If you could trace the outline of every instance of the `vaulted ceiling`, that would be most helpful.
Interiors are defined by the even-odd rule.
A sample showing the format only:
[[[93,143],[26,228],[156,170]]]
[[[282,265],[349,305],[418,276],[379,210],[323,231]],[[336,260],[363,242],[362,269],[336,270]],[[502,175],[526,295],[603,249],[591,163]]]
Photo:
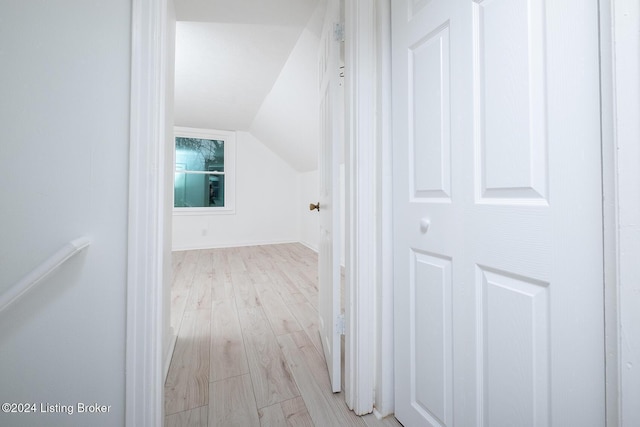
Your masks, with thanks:
[[[318,106],[316,66],[320,30],[324,13],[324,0],[175,0],[177,21],[176,44],[175,123],[179,126],[227,130],[240,130],[250,132],[300,172],[317,168],[318,120]]]

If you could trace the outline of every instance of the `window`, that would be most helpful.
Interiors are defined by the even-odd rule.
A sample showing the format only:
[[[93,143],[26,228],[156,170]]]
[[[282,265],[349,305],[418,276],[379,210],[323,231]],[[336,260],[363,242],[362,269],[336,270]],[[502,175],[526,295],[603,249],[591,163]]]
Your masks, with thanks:
[[[235,133],[231,132],[188,128],[175,128],[175,146],[174,209],[175,213],[233,213],[235,206],[234,188],[235,180]]]

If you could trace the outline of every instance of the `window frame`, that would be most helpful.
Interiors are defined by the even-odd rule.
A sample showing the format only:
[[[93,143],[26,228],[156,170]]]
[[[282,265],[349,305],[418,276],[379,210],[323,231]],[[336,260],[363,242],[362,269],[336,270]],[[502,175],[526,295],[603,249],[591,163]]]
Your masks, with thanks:
[[[236,132],[232,131],[183,127],[174,127],[173,148],[173,163],[174,185],[172,195],[173,215],[205,215],[228,214],[235,214],[235,190],[236,176],[235,172],[236,154]],[[176,137],[197,138],[211,140],[220,140],[224,142],[224,193],[225,197],[224,206],[218,207],[175,207],[175,173],[177,172],[176,165]]]

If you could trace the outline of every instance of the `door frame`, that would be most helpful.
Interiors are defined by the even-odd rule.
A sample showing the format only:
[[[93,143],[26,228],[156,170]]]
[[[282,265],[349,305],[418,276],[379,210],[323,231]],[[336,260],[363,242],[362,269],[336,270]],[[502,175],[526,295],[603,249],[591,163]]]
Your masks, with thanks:
[[[375,97],[374,77],[375,67],[373,61],[374,55],[373,2],[368,0],[345,1],[345,104],[345,195],[345,277],[347,285],[345,291],[345,397],[347,404],[356,414],[361,415],[372,412],[374,383],[371,375],[374,371],[373,345],[374,295],[375,228],[374,216],[376,191],[373,177],[376,169],[373,143],[375,132],[373,113],[373,101]]]
[[[346,10],[346,53],[350,66],[346,68],[347,128],[347,189],[350,202],[347,208],[347,278],[349,285],[347,312],[347,364],[351,373],[345,380],[347,402],[358,413],[375,412],[382,416],[394,413],[393,352],[383,350],[393,347],[393,284],[388,252],[391,229],[389,102],[390,87],[389,0],[352,0]],[[163,265],[162,244],[168,237],[163,232],[163,203],[164,109],[167,0],[132,0],[132,22],[130,171],[125,403],[125,425],[129,427],[162,425],[163,421],[163,299]],[[634,241],[639,230],[631,225],[639,213],[640,197],[635,190],[640,178],[635,160],[640,156],[640,128],[632,120],[640,115],[638,82],[627,75],[639,75],[638,64],[633,62],[640,44],[635,36],[640,30],[640,11],[634,0],[600,0],[603,174],[606,358],[607,380],[607,426],[625,426],[640,420],[640,409],[634,407],[631,399],[639,388],[640,355],[626,348],[620,332],[621,320],[628,321],[623,331],[626,336],[640,336],[640,323],[637,312],[640,305],[640,296],[629,291],[638,286],[634,279],[640,276],[640,265],[633,261],[640,255],[640,249]],[[625,363],[632,363],[636,370],[622,369]],[[353,206],[355,199],[362,203],[359,210]]]
[[[640,125],[637,120],[640,115],[640,87],[637,77],[640,73],[640,65],[636,57],[640,49],[640,5],[635,0],[600,0],[601,99],[604,240],[605,324],[605,342],[606,396],[607,426],[630,426],[640,424],[640,407],[636,404],[640,396],[640,353],[637,339],[634,343],[631,338],[640,336],[640,266],[637,262],[640,252],[638,220],[640,216],[640,194],[636,191],[640,177],[640,170],[637,163],[640,156]]]
[[[130,427],[148,427],[164,425],[164,354],[165,320],[168,315],[164,303],[164,262],[163,249],[169,236],[165,235],[165,221],[169,221],[164,212],[165,188],[164,184],[166,131],[165,102],[167,89],[166,62],[168,34],[167,22],[168,0],[132,0],[131,34],[132,39],[131,62],[129,193],[127,292],[126,346],[125,359],[125,426]]]
[[[348,406],[360,415],[373,412],[380,418],[394,413],[393,356],[393,307],[392,170],[391,119],[390,0],[353,0],[345,3],[345,33],[346,167],[345,175],[346,189],[346,279],[347,283],[346,302],[345,396]]]

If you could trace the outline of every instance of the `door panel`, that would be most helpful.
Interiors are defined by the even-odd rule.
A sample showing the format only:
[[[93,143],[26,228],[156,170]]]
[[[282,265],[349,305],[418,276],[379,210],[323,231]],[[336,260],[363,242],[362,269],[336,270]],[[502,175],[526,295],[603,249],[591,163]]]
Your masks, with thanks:
[[[477,171],[478,198],[488,203],[502,199],[521,199],[546,203],[547,185],[547,139],[545,113],[546,88],[544,80],[544,19],[543,1],[531,1],[530,9],[524,1],[493,0],[473,3],[473,40],[475,64],[473,74],[476,104],[474,114],[476,133],[475,137],[478,162]]]
[[[416,409],[426,418],[431,418],[440,423],[446,425],[452,420],[452,381],[451,304],[451,291],[452,269],[451,259],[435,256],[422,252],[412,251],[412,262],[410,276],[411,305],[410,310],[410,332],[414,348],[410,352],[411,356],[410,365],[411,375],[416,378],[428,378],[430,381],[417,381],[412,383],[411,395]]]
[[[409,119],[410,139],[413,143],[410,148],[412,151],[410,155],[414,160],[410,165],[412,172],[412,194],[416,199],[421,198],[432,200],[449,201],[451,191],[449,97],[450,76],[449,71],[449,26],[445,25],[428,35],[409,48],[409,102],[411,106]]]
[[[480,290],[478,298],[479,336],[480,349],[479,360],[482,364],[479,369],[485,379],[482,391],[484,403],[484,417],[485,425],[499,425],[508,426],[519,425],[526,420],[540,420],[544,426],[544,421],[549,419],[549,283],[518,277],[508,273],[477,267],[477,282]]]
[[[322,39],[319,59],[320,81],[320,142],[319,165],[320,204],[319,281],[319,329],[325,357],[327,364],[333,392],[339,392],[341,388],[341,333],[337,324],[340,313],[340,216],[339,165],[343,134],[343,125],[340,90],[339,61],[340,50],[337,42],[333,36],[333,24],[339,22],[339,5],[337,1],[329,1]]]
[[[445,2],[433,0],[405,2],[403,7],[392,2],[394,16],[392,22],[393,58],[394,196],[394,233],[396,376],[396,416],[405,426],[422,425],[440,426],[452,424],[454,415],[453,336],[453,288],[456,248],[453,237],[458,234],[454,206],[457,200],[454,156],[452,143],[451,100],[452,87],[450,6]],[[405,23],[400,27],[396,21]],[[433,239],[425,241],[427,235]]]
[[[394,228],[396,417],[406,426],[604,426],[604,362],[601,200],[597,5],[574,0],[547,2],[540,0],[400,0],[392,2],[394,177]]]

